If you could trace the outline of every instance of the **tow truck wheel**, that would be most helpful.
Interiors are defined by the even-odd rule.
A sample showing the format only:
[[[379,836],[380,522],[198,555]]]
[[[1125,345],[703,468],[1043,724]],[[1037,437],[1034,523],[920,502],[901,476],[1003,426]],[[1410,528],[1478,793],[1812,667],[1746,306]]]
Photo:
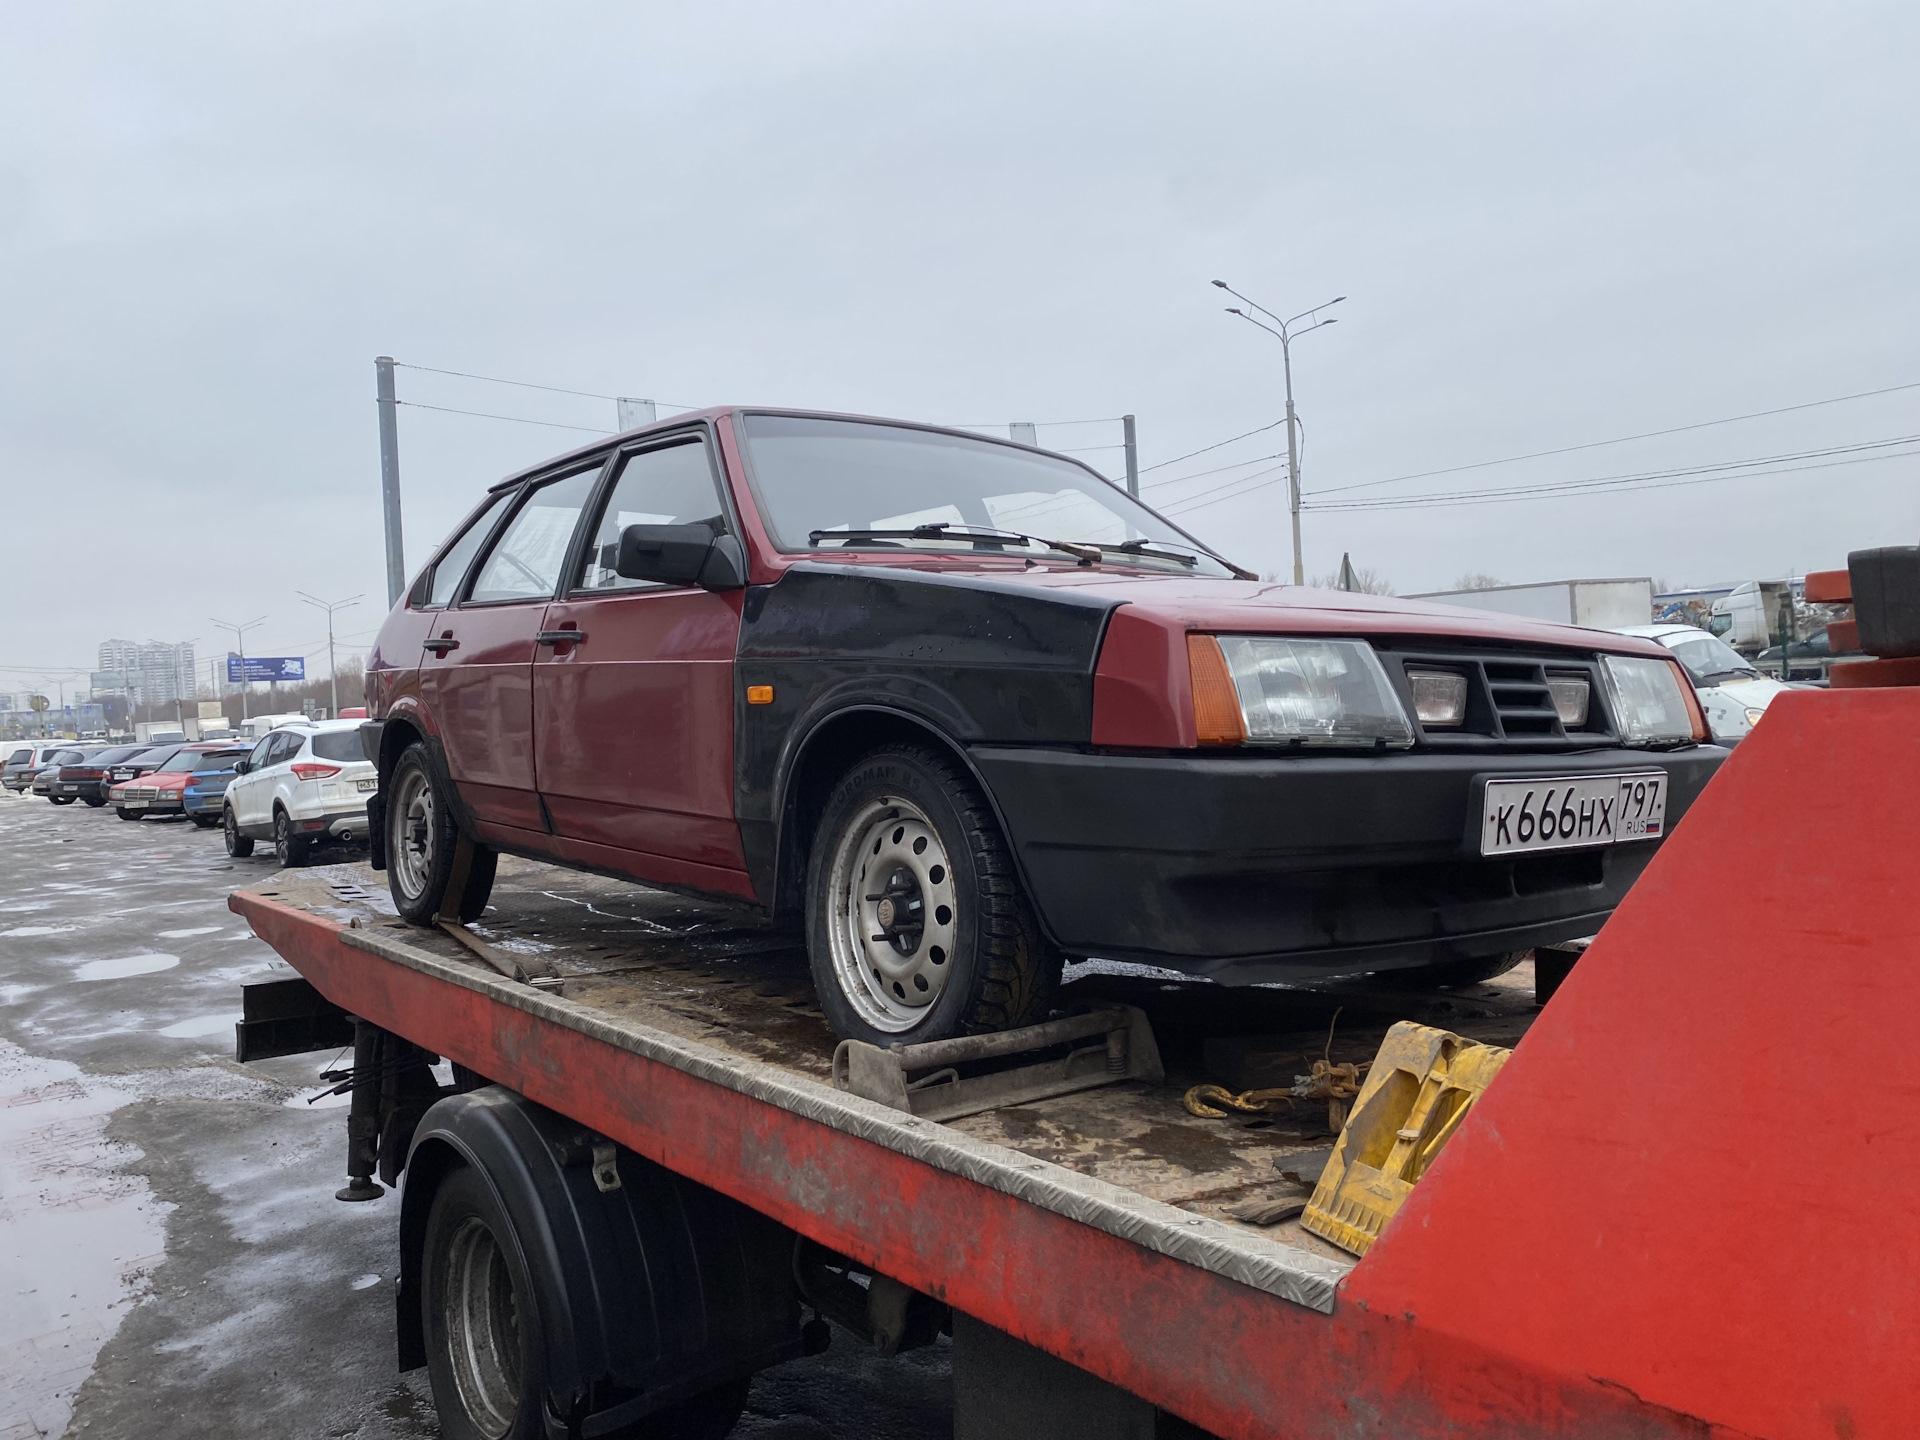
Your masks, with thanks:
[[[915,1042],[1015,1028],[1045,1018],[1062,964],[1041,933],[991,809],[971,780],[952,760],[923,746],[897,745],[874,751],[845,775],[829,799],[814,837],[807,887],[808,950],[819,1001],[837,1035],[874,1043]]]
[[[229,856],[235,858],[246,858],[252,855],[254,848],[253,839],[241,833],[232,805],[223,806],[222,821],[226,851]],[[121,818],[133,818],[123,809]]]
[[[274,818],[274,843],[276,860],[284,868],[302,867],[308,863],[311,850],[311,841],[306,837],[297,835],[293,832],[291,819],[284,810],[276,810]]]
[[[399,914],[411,923],[432,926],[439,914],[451,879],[460,838],[452,808],[433,772],[424,744],[417,742],[404,750],[380,788],[391,796],[385,806],[387,872],[392,897]],[[477,919],[484,913],[495,875],[498,853],[488,847],[473,845],[458,913],[462,922]]]
[[[541,1440],[553,1432],[546,1424],[544,1359],[548,1340],[535,1298],[536,1292],[509,1219],[479,1171],[464,1166],[446,1176],[435,1195],[423,1235],[423,1297],[427,1366],[441,1433],[449,1440]],[[745,1376],[630,1422],[587,1431],[612,1440],[721,1440],[733,1430],[745,1406],[750,1382]]]

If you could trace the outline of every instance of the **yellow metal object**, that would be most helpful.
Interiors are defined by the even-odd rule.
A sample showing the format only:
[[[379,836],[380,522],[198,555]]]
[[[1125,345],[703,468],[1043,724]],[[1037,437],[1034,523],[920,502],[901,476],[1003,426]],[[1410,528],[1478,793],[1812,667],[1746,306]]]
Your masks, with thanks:
[[[1301,1218],[1302,1227],[1355,1254],[1365,1253],[1509,1057],[1511,1050],[1479,1044],[1442,1030],[1401,1021],[1390,1029],[1369,1071],[1333,1153]]]

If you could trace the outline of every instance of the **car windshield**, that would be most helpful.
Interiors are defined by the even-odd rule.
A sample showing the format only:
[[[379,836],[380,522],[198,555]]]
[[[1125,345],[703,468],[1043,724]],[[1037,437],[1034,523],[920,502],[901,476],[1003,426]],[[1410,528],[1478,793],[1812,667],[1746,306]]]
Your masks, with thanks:
[[[359,733],[357,729],[316,733],[311,740],[311,752],[318,758],[336,762],[365,760]]]
[[[1712,635],[1702,632],[1698,634],[1663,639],[1662,643],[1675,654],[1696,680],[1724,679],[1739,676],[1757,676],[1757,672],[1751,664],[1723,641]]]
[[[177,774],[190,773],[194,770],[196,761],[200,758],[195,752],[180,750],[155,769],[156,774]]]
[[[151,747],[129,758],[131,763],[150,768],[166,762],[178,751],[176,746]]]
[[[784,552],[909,549],[1114,561],[1222,577],[1230,572],[1192,540],[1111,483],[1069,460],[983,439],[877,423],[765,414],[744,417],[751,478],[760,510],[775,543]]]
[[[240,756],[250,753],[247,749],[196,754],[192,770],[199,772],[229,770]]]

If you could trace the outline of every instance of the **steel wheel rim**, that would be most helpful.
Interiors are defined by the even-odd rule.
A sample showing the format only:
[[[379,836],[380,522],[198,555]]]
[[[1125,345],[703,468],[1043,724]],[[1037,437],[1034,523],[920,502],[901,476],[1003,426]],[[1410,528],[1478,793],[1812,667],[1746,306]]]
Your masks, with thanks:
[[[884,796],[867,803],[846,825],[836,846],[828,879],[828,931],[834,974],[842,994],[866,1024],[883,1032],[902,1033],[923,1023],[950,983],[958,918],[951,862],[937,831],[919,808],[901,798]]]
[[[471,1216],[463,1221],[449,1244],[444,1313],[450,1368],[463,1407],[476,1428],[493,1440],[510,1432],[519,1407],[521,1387],[521,1349],[516,1295],[506,1257],[486,1224]]]
[[[411,899],[419,897],[427,890],[433,865],[436,836],[434,804],[431,786],[425,772],[411,767],[403,777],[391,811],[388,864],[399,881],[403,893]]]
[[[290,822],[283,811],[275,817],[275,849],[278,860],[284,865],[290,860],[291,840]]]

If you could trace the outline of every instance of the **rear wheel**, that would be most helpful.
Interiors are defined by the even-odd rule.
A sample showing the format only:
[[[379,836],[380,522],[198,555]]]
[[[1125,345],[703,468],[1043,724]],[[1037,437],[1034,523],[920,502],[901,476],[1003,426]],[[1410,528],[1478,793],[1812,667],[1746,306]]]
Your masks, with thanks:
[[[105,797],[89,796],[82,797],[89,808],[100,808],[105,806],[107,802]]]
[[[536,1440],[547,1435],[544,1360],[548,1341],[532,1283],[509,1219],[478,1171],[463,1167],[445,1178],[430,1208],[423,1244],[423,1299],[428,1371],[441,1432],[449,1440]],[[722,1440],[736,1425],[747,1399],[749,1380],[742,1378],[630,1423],[594,1432],[615,1440]]]
[[[188,817],[197,828],[206,829],[211,828],[220,823],[220,818],[202,813],[195,813]]]
[[[1008,1029],[1046,1017],[1062,963],[1041,934],[991,810],[971,780],[952,760],[926,747],[899,745],[876,750],[846,775],[830,796],[814,839],[806,893],[809,959],[821,1004],[836,1034],[873,1043],[913,1042]]]
[[[276,810],[274,818],[274,844],[276,860],[284,868],[301,867],[308,863],[311,850],[311,840],[293,832],[291,819],[284,810]]]
[[[385,807],[387,869],[391,894],[400,916],[415,924],[434,925],[446,898],[461,838],[448,800],[435,776],[424,744],[416,742],[403,751],[381,788],[391,795]],[[462,922],[478,919],[485,909],[495,876],[498,853],[485,846],[473,845],[457,915]]]
[[[234,810],[230,804],[223,808],[221,820],[227,854],[234,858],[247,858],[253,854],[255,840],[241,833]],[[122,818],[132,818],[122,811]]]
[[[50,802],[57,806],[63,806],[73,804],[76,797],[68,796],[48,796]]]

